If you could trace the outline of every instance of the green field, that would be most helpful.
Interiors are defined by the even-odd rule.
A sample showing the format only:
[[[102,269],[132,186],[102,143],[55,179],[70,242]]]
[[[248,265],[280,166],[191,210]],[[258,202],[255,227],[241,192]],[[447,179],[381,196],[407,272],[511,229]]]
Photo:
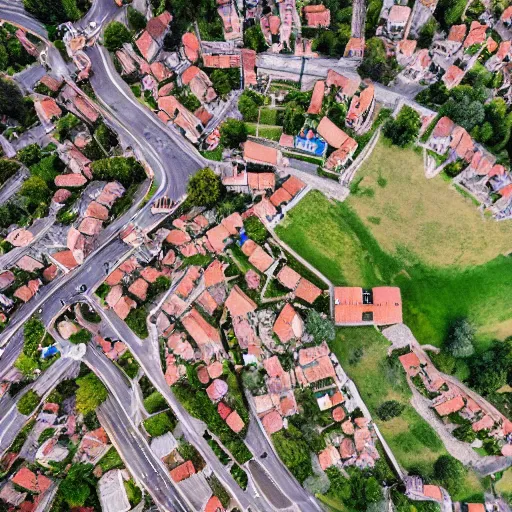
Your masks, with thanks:
[[[433,478],[433,464],[440,455],[447,453],[441,440],[430,426],[415,410],[409,403],[411,392],[407,384],[404,371],[396,358],[392,359],[387,357],[389,342],[373,327],[338,329],[336,340],[331,344],[331,348],[338,358],[345,371],[356,384],[365,402],[398,461],[407,470],[419,470],[421,474]],[[470,497],[474,500],[480,499],[483,491],[482,485],[474,473],[469,472],[464,486],[453,498],[457,500],[465,500]],[[380,421],[375,414],[376,408],[385,400],[397,400],[405,406],[401,415],[388,421]]]
[[[493,338],[503,339],[512,334],[512,296],[509,292],[512,282],[512,262],[510,257],[495,255],[488,263],[477,265],[465,265],[435,266],[427,263],[414,252],[411,247],[397,246],[393,252],[383,248],[374,228],[382,228],[383,220],[377,225],[374,216],[369,216],[371,220],[365,222],[356,208],[362,209],[361,204],[371,200],[363,187],[359,192],[344,203],[332,202],[317,191],[310,192],[286,217],[276,229],[278,236],[318,269],[336,285],[349,285],[368,287],[379,285],[398,285],[401,289],[403,304],[404,321],[412,330],[421,343],[429,343],[439,346],[443,343],[449,325],[454,318],[466,315],[477,328],[477,348],[485,349]],[[423,242],[413,241],[425,254],[436,244],[436,235],[434,231],[431,238],[424,237]],[[409,220],[400,215],[395,218],[393,230],[397,230],[401,224],[406,231]],[[453,190],[452,201],[465,203],[465,199]],[[419,222],[414,211],[409,211],[410,222]],[[391,178],[387,178],[387,183],[383,190],[391,186]],[[382,191],[380,186],[375,193],[375,197]],[[480,249],[475,247],[475,254],[479,255]],[[473,222],[482,222],[478,216]],[[445,251],[454,250],[447,245]],[[433,183],[424,179],[425,183]]]

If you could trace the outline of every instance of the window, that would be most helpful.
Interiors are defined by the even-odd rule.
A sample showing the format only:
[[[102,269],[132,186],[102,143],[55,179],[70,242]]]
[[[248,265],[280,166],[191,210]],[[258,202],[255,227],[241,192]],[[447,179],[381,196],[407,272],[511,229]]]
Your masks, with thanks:
[[[369,322],[373,321],[373,312],[363,312],[362,315],[362,321],[367,321]]]
[[[362,294],[363,305],[364,304],[373,304],[373,295],[372,290],[367,290],[363,289]]]

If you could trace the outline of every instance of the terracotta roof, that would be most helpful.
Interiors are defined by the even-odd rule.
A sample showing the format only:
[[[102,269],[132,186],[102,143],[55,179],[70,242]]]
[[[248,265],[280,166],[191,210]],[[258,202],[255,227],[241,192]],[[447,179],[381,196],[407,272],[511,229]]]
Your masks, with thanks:
[[[283,428],[283,421],[281,416],[275,409],[264,416],[261,420],[263,426],[268,435],[272,435],[273,433],[277,432]]]
[[[200,69],[196,66],[191,66],[185,70],[181,76],[182,81],[184,85],[188,85],[194,77],[195,77],[200,73]]]
[[[510,54],[512,45],[512,41],[504,41],[500,43],[498,51],[496,55],[499,60],[502,61]]]
[[[307,26],[312,27],[329,27],[331,22],[330,17],[330,10],[323,5],[309,5],[304,8],[304,12],[307,22]]]
[[[512,196],[512,184],[509,184],[499,190],[498,193],[503,197],[507,198],[511,196]]]
[[[99,112],[92,106],[90,101],[85,99],[81,96],[76,96],[74,103],[75,106],[81,114],[85,117],[90,121],[94,123],[99,117]]]
[[[150,19],[147,24],[146,29],[149,34],[156,40],[163,37],[167,30],[169,24],[172,20],[172,15],[168,11],[164,11],[163,13]]]
[[[241,63],[241,57],[239,54],[231,55],[203,55],[203,61],[204,67],[217,68],[231,68],[240,67]]]
[[[211,119],[213,118],[213,114],[207,111],[205,107],[201,106],[195,111],[194,112],[194,116],[198,118],[203,125],[204,126],[206,126]]]
[[[271,195],[270,200],[273,205],[277,207],[284,203],[285,203],[289,202],[292,198],[292,196],[282,187],[278,189]]]
[[[25,255],[20,258],[16,263],[17,267],[28,272],[33,272],[43,268],[43,266],[40,262],[29,256]]]
[[[334,86],[340,88],[340,93],[349,98],[350,98],[356,93],[359,88],[360,82],[360,78],[349,78],[342,75],[331,69],[329,69],[327,74],[326,83],[328,87]]]
[[[68,198],[72,196],[71,192],[65,189],[58,189],[53,196],[52,200],[57,203],[61,204],[66,202]]]
[[[449,118],[446,115],[440,118],[433,131],[433,137],[438,138],[442,138],[450,136],[456,124]]]
[[[351,438],[347,437],[345,437],[342,441],[340,445],[340,454],[342,459],[348,459],[355,455],[356,453],[354,442]]]
[[[206,321],[198,311],[194,307],[182,320],[183,325],[191,337],[192,337],[199,347],[210,344],[219,344],[221,343],[219,331]]]
[[[223,263],[216,259],[205,269],[203,275],[206,289],[216,285],[225,281],[224,269],[223,268]]]
[[[232,289],[225,303],[225,305],[229,312],[232,318],[241,316],[245,317],[248,313],[256,310],[257,306],[255,302],[251,299],[240,289],[238,285],[235,285]]]
[[[307,186],[303,181],[298,178],[294,176],[290,176],[287,181],[284,182],[282,186],[293,198],[302,190]]]
[[[199,55],[199,42],[197,38],[194,33],[190,32],[186,32],[182,37],[182,42],[184,46],[186,56],[189,61],[194,62],[198,59]]]
[[[215,379],[220,377],[223,373],[223,366],[221,362],[219,361],[213,361],[215,362],[211,363],[207,366],[207,370],[210,377],[210,378]]]
[[[248,184],[249,188],[253,191],[264,191],[269,189],[274,191],[275,185],[275,177],[274,173],[262,172],[264,173],[249,172],[247,174],[248,180]]]
[[[251,254],[249,258],[249,262],[257,269],[261,272],[265,272],[272,265],[274,261],[272,257],[262,248],[258,245]]]
[[[349,420],[344,421],[341,426],[343,432],[347,435],[353,435],[354,433],[354,427],[353,423]]]
[[[237,411],[233,411],[225,420],[227,425],[236,433],[238,433],[242,431],[245,426],[245,424],[240,416]]]
[[[338,406],[333,409],[331,414],[334,421],[338,422],[342,422],[345,419],[346,415],[344,409],[340,406]]]
[[[306,367],[302,368],[304,376],[309,383],[313,383],[330,377],[333,378],[336,376],[335,371],[329,356],[325,355],[325,356],[320,357],[312,364]]]
[[[388,22],[393,23],[406,23],[409,18],[411,11],[410,7],[398,5],[393,5],[389,12],[388,18]]]
[[[467,503],[467,512],[486,512],[486,510],[484,504],[478,503]]]
[[[373,84],[369,84],[366,88],[362,90],[359,96],[354,96],[351,101],[350,107],[346,119],[349,121],[353,121],[362,116],[366,113],[374,100],[375,94],[375,90]]]
[[[124,273],[118,268],[117,268],[110,274],[109,275],[105,281],[106,284],[110,286],[116,285],[120,283],[124,276]]]
[[[365,42],[364,38],[359,38],[351,37],[345,49],[344,56],[350,57],[352,55],[363,54],[365,47]]]
[[[321,110],[324,97],[325,87],[325,82],[322,80],[318,80],[315,84],[312,95],[311,100],[309,107],[307,111],[308,114],[315,114],[313,115],[319,114]]]
[[[62,115],[62,111],[53,98],[46,97],[38,102],[38,103],[43,113],[44,117],[48,120],[50,120],[55,117],[59,117]]]
[[[414,352],[411,352],[400,356],[399,359],[407,374],[413,377],[417,375],[420,369],[420,361],[418,357]]]
[[[481,24],[477,21],[473,21],[471,24],[469,33],[464,42],[464,48],[467,48],[475,44],[480,44],[484,42],[486,37],[486,33],[488,26],[484,24]]]
[[[52,258],[65,267],[70,270],[78,266],[78,264],[73,255],[72,251],[68,250],[64,250],[52,254]]]
[[[474,423],[473,423],[472,427],[473,431],[478,432],[484,430],[491,430],[495,423],[493,419],[490,415],[486,414],[479,420]]]
[[[148,286],[148,282],[141,278],[138,278],[132,283],[128,289],[130,293],[138,298],[143,301],[145,301],[147,296]]]
[[[294,290],[298,284],[302,276],[299,274],[289,266],[285,265],[280,271],[277,276],[277,278],[282,285],[292,290]]]
[[[487,50],[491,53],[494,53],[498,48],[498,44],[492,37],[488,37],[486,41],[486,46]]]
[[[439,486],[431,485],[424,485],[423,488],[423,493],[425,497],[431,498],[440,502],[444,501],[443,500],[443,496],[441,490]]]
[[[345,132],[339,128],[331,121],[326,117],[324,116],[317,127],[317,131],[320,136],[331,146],[336,148],[340,148],[345,141],[349,136]]]
[[[399,41],[397,45],[398,49],[403,55],[407,57],[411,57],[413,55],[417,45],[417,41],[415,40],[405,39],[400,41]]]
[[[137,306],[136,302],[126,296],[124,296],[118,301],[114,307],[114,311],[121,320],[123,320],[127,317],[131,310],[136,308]]]
[[[55,181],[54,179],[55,186],[60,187],[81,187],[87,183],[87,179],[84,175],[73,173],[68,174],[63,174],[56,176]]]
[[[349,137],[344,141],[341,147],[330,154],[324,166],[328,169],[336,169],[340,166],[344,166],[351,157],[352,157],[358,146],[358,144],[353,138]]]
[[[215,379],[206,389],[206,393],[207,393],[210,400],[215,401],[219,400],[226,395],[228,391],[228,387],[227,383],[223,380],[219,379]]]
[[[464,402],[463,397],[459,395],[455,397],[446,401],[439,405],[435,406],[436,412],[441,416],[445,416],[458,411],[464,407]]]
[[[93,236],[98,235],[102,228],[102,221],[98,219],[91,217],[85,217],[79,225],[78,230],[82,233],[86,235]]]
[[[473,140],[466,130],[460,126],[456,126],[452,133],[452,139],[450,143],[450,147],[455,150],[456,153],[459,158],[462,158],[469,162],[472,158],[474,150],[474,144]]]
[[[170,475],[173,481],[177,483],[183,481],[191,476],[196,473],[196,471],[192,462],[189,460],[175,468],[170,471]]]
[[[43,279],[47,282],[51,282],[56,277],[58,270],[58,269],[55,264],[50,264],[43,272]]]
[[[229,231],[221,224],[214,227],[207,231],[206,235],[210,244],[216,253],[222,253],[226,245],[226,242],[230,235]]]
[[[292,306],[288,302],[281,311],[273,327],[273,330],[279,338],[281,342],[286,343],[295,338],[300,338],[303,333],[303,323],[300,317]]]
[[[172,77],[173,75],[171,71],[161,62],[155,62],[150,65],[151,72],[157,81],[161,82]]]
[[[230,415],[232,411],[230,407],[228,406],[223,402],[219,402],[217,405],[217,411],[223,420],[227,420],[225,419]]]
[[[508,21],[512,20],[512,6],[508,6],[503,12],[501,16],[501,20],[504,21]]]
[[[15,276],[12,271],[8,270],[6,270],[0,273],[0,291],[2,291],[9,287],[10,285],[14,283],[15,280]]]
[[[57,80],[54,78],[48,75],[44,75],[40,80],[40,82],[53,92],[57,92],[60,88],[62,84],[62,81]]]
[[[105,301],[110,308],[114,308],[117,303],[121,298],[123,294],[123,287],[119,285],[114,285],[109,291],[105,298]]]
[[[256,52],[253,50],[245,48],[241,50],[243,70],[244,80],[244,84],[247,88],[248,85],[255,85],[257,84],[255,68],[256,60]]]
[[[323,451],[319,453],[318,458],[319,456],[319,461],[322,471],[326,469],[337,463],[340,459],[340,454],[338,450],[332,445],[328,445]]]
[[[335,320],[337,324],[355,324],[363,322],[363,313],[372,313],[372,319],[367,321],[372,322],[377,325],[387,325],[402,322],[402,306],[400,293],[400,289],[395,287],[377,287],[372,290],[373,298],[373,304],[363,304],[363,292],[362,288],[354,287],[335,287]]]
[[[87,217],[93,217],[102,220],[107,220],[109,216],[109,211],[105,206],[100,204],[95,201],[92,201],[87,208],[85,215]]]
[[[453,25],[450,29],[450,31],[447,40],[455,42],[462,43],[466,35],[466,31],[467,29],[465,24],[461,24],[459,25]]]
[[[316,286],[308,280],[302,277],[295,291],[295,296],[311,304],[320,296],[322,292],[321,289]]]
[[[291,135],[287,135],[289,134],[282,133],[280,137],[279,144],[282,146],[292,148],[294,147],[294,137]]]
[[[14,484],[19,486],[33,493],[43,493],[52,485],[52,481],[48,478],[42,474],[37,475],[26,467],[22,467],[13,477],[11,480]]]
[[[239,231],[243,226],[243,220],[241,216],[238,212],[235,212],[223,219],[222,218],[221,224],[226,228],[230,235],[237,235]]]
[[[306,348],[299,350],[299,363],[301,366],[305,366],[309,365],[321,357],[328,355],[330,351],[326,343],[323,343],[320,345]]]
[[[148,62],[152,60],[155,56],[158,51],[158,45],[148,32],[144,31],[142,34],[135,42],[136,45],[142,55]]]
[[[218,497],[214,496],[212,496],[208,501],[205,507],[204,512],[225,512],[225,510],[221,502]]]
[[[158,278],[162,276],[162,272],[151,266],[148,266],[143,269],[140,274],[143,279],[150,283],[155,283]]]
[[[244,144],[244,159],[257,162],[275,166],[278,160],[278,153],[277,149],[250,141],[246,141]]]
[[[166,238],[166,241],[171,244],[176,246],[180,246],[191,241],[190,236],[186,232],[176,229],[170,231]]]
[[[451,65],[443,76],[442,79],[448,89],[450,89],[460,84],[464,76],[464,71],[455,65]]]

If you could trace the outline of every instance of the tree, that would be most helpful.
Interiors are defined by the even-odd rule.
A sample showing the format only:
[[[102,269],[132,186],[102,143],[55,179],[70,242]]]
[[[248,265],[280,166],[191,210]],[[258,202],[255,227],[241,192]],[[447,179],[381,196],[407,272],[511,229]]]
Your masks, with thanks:
[[[97,141],[102,147],[107,152],[114,147],[117,146],[118,142],[116,135],[106,126],[104,122],[100,122],[94,133],[94,137]]]
[[[85,415],[90,412],[92,412],[107,399],[108,395],[107,389],[94,373],[91,372],[83,377],[77,379],[75,383],[79,386],[76,392],[76,408],[78,412]]]
[[[447,351],[453,356],[457,358],[465,358],[471,356],[474,352],[473,342],[475,333],[475,329],[466,318],[461,318],[454,321],[450,327],[446,344]]]
[[[123,186],[128,187],[133,184],[142,182],[146,177],[144,169],[140,163],[133,157],[114,157],[98,160],[92,163],[91,168],[96,179],[108,181],[119,181]]]
[[[27,198],[29,205],[36,207],[42,204],[46,204],[50,201],[51,192],[46,182],[41,178],[37,176],[31,176],[24,182],[20,190],[21,195]]]
[[[0,112],[21,122],[24,120],[27,114],[27,105],[24,101],[22,92],[12,79],[0,78]]]
[[[319,344],[323,342],[332,342],[335,338],[335,330],[333,322],[327,317],[323,316],[314,309],[310,309],[307,314],[306,321],[306,332],[312,336],[316,344]]]
[[[21,397],[17,404],[17,408],[20,413],[26,416],[30,415],[38,406],[40,402],[41,398],[34,390],[29,390]]]
[[[28,358],[37,359],[39,355],[38,347],[42,342],[46,332],[44,324],[37,318],[33,317],[24,323],[24,330],[23,328],[24,340],[23,352]]]
[[[301,484],[306,478],[313,475],[312,464],[310,456],[310,450],[301,433],[295,426],[289,425],[288,429],[277,432],[272,435],[272,440],[275,448],[279,456],[282,461]]]
[[[263,105],[264,101],[261,95],[253,91],[249,90],[245,90],[241,95],[238,102],[238,108],[243,117],[245,121],[255,122],[258,118],[258,107]]]
[[[142,308],[138,308],[130,311],[128,315],[125,320],[125,322],[128,326],[138,337],[142,339],[146,339],[149,334],[147,329],[146,316],[146,311]]]
[[[144,421],[144,427],[150,436],[154,437],[158,437],[163,435],[168,432],[172,431],[175,427],[176,423],[170,419],[169,414],[165,412],[163,412],[156,415],[152,416]]]
[[[69,341],[74,344],[78,344],[82,343],[86,344],[90,341],[92,336],[90,332],[88,330],[84,329],[80,329],[78,332],[74,333],[69,337]]]
[[[232,148],[237,148],[239,145],[247,140],[247,128],[244,122],[232,118],[228,118],[220,127],[221,142],[224,146]]]
[[[233,68],[229,69],[216,69],[211,73],[210,78],[212,82],[214,88],[220,96],[225,96],[234,89],[238,89],[240,86],[240,70],[237,68]]]
[[[18,151],[17,158],[21,162],[28,167],[29,167],[37,163],[42,157],[42,153],[40,148],[38,144],[34,143],[29,145]]]
[[[18,163],[12,160],[6,159],[0,159],[0,184],[3,184],[11,177],[17,172],[20,167]]]
[[[466,475],[467,471],[463,464],[460,461],[449,455],[441,455],[434,464],[434,474],[436,478],[445,489],[451,494],[456,493],[462,486],[463,481]]]
[[[61,483],[58,491],[66,502],[71,508],[83,506],[91,493],[91,486],[95,487],[95,481],[92,474],[93,468],[93,464],[74,463],[68,471],[66,477]]]
[[[46,0],[42,2],[39,0],[23,0],[24,7],[28,12],[32,14],[41,21],[48,24],[53,24],[55,25],[67,21],[65,11],[61,0]]]
[[[33,358],[29,357],[22,352],[15,361],[14,366],[22,373],[25,378],[30,378],[34,376],[34,371],[38,368],[38,364]]]
[[[468,86],[457,86],[450,93],[450,97],[440,110],[440,114],[448,117],[471,133],[474,127],[483,123],[485,116],[485,109],[483,103],[486,96],[481,89]]]
[[[404,409],[404,405],[399,402],[395,400],[390,400],[385,402],[384,402],[377,408],[376,413],[379,418],[383,421],[387,421],[391,419],[400,415]]]
[[[211,168],[207,167],[200,170],[190,178],[187,187],[188,203],[194,206],[212,206],[220,200],[223,194],[223,187],[220,178]]]
[[[397,119],[390,118],[384,126],[384,134],[395,144],[399,146],[404,147],[413,142],[417,139],[421,125],[421,120],[417,111],[408,106],[403,106],[396,118]]]
[[[303,106],[294,101],[292,101],[286,104],[283,119],[283,131],[287,134],[295,135],[300,132],[305,121],[305,110]]]
[[[9,56],[7,52],[6,47],[2,44],[0,44],[0,71],[5,71],[7,68],[9,64]]]
[[[385,85],[387,85],[394,77],[398,69],[398,65],[394,57],[388,58],[383,41],[379,38],[373,37],[367,41],[363,59],[358,69],[360,75],[364,78],[370,78],[375,81],[379,81]]]
[[[316,474],[307,478],[303,483],[304,488],[309,492],[314,495],[321,494],[325,494],[329,490],[330,484],[328,477],[325,474],[321,473],[320,474]]]
[[[114,21],[109,23],[109,24],[105,30],[104,37],[104,42],[105,46],[109,51],[113,52],[121,48],[124,43],[130,43],[132,39],[131,35],[127,27],[123,24],[117,21]]]
[[[334,102],[331,106],[328,113],[328,117],[335,125],[340,126],[344,126],[346,116],[347,112],[347,107],[345,103],[340,103]]]
[[[244,228],[248,237],[250,238],[258,244],[263,244],[269,236],[268,231],[258,217],[254,216],[251,216],[244,220]]]
[[[143,30],[146,26],[147,22],[146,17],[140,12],[136,9],[129,5],[127,11],[128,21],[131,28],[136,32]]]
[[[243,35],[244,39],[244,46],[253,50],[259,53],[265,51],[267,47],[267,45],[259,24],[259,23],[245,30]]]
[[[422,28],[419,35],[418,40],[418,44],[417,42],[419,48],[429,48],[431,44],[437,28],[437,24],[436,19],[432,17]]]

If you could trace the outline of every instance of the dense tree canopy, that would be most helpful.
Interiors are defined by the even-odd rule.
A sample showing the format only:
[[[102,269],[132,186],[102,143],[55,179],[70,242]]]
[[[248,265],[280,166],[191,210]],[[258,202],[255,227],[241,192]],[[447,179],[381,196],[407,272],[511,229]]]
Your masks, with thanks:
[[[268,48],[264,37],[258,22],[257,24],[245,30],[244,31],[244,46],[253,50],[259,53],[264,51]]]
[[[223,193],[223,188],[220,177],[211,169],[207,167],[200,170],[190,178],[187,188],[188,200],[189,204],[196,206],[211,206],[219,201]]]
[[[109,24],[105,30],[104,37],[104,43],[106,47],[109,51],[115,51],[121,48],[124,43],[130,43],[132,39],[130,32],[125,25],[117,21],[114,21],[109,23]]]
[[[47,24],[55,25],[69,21],[75,21],[82,17],[82,13],[78,6],[76,0],[23,0],[25,9],[41,21]]]
[[[287,134],[293,135],[297,135],[303,127],[305,120],[305,110],[303,106],[295,101],[292,101],[286,104],[283,119],[283,131]]]
[[[127,11],[128,21],[130,26],[133,30],[137,32],[142,30],[146,27],[147,21],[145,16],[140,12],[134,8],[130,5]]]
[[[390,58],[387,55],[383,41],[376,37],[369,39],[366,43],[366,47],[363,60],[358,69],[360,75],[364,78],[371,78],[372,80],[380,82],[386,85],[394,78],[398,70],[398,65],[394,57]]]
[[[11,79],[4,78],[0,78],[0,112],[19,121],[23,121],[27,114],[27,105],[19,88]]]
[[[226,96],[230,92],[235,89],[240,89],[240,72],[238,68],[232,68],[230,69],[216,69],[211,73],[210,78],[212,82],[213,86],[217,93],[221,96]]]
[[[460,490],[467,471],[463,464],[460,461],[449,455],[441,455],[434,464],[434,473],[435,477],[450,494],[453,494]]]
[[[92,170],[96,179],[111,181],[119,181],[123,186],[128,187],[133,184],[142,182],[146,176],[144,169],[140,163],[133,157],[114,157],[98,160],[92,163]]]
[[[220,127],[221,143],[225,146],[231,148],[237,148],[239,145],[247,140],[248,133],[247,128],[244,122],[232,118],[228,118]]]
[[[332,342],[335,338],[335,330],[333,322],[327,317],[322,316],[315,309],[310,309],[307,314],[306,323],[306,330],[313,338],[316,344],[319,344],[323,342]]]
[[[27,416],[29,415],[36,409],[40,402],[41,398],[34,390],[29,390],[23,395],[17,403],[17,408],[20,413]]]
[[[471,356],[474,352],[473,342],[475,333],[475,329],[466,318],[462,318],[454,321],[449,330],[448,337],[446,341],[446,350],[453,356],[459,358],[463,358]]]
[[[264,97],[256,92],[249,90],[245,90],[241,95],[238,102],[238,108],[243,117],[245,121],[255,122],[258,118],[258,108],[263,105],[264,101]]]
[[[403,147],[413,142],[417,139],[421,125],[421,120],[417,111],[408,106],[403,106],[396,118],[397,119],[390,118],[384,126],[384,134],[396,145]]]
[[[385,402],[384,402],[377,408],[376,413],[379,418],[383,421],[387,421],[393,418],[398,416],[403,412],[404,406],[399,402],[395,400],[390,400]]]
[[[107,389],[94,373],[91,372],[83,377],[77,379],[75,383],[79,386],[76,392],[76,408],[78,412],[84,415],[95,410],[99,405],[107,399],[108,395]]]
[[[7,180],[15,174],[20,167],[18,163],[12,160],[6,159],[0,159],[0,185],[4,184]]]

